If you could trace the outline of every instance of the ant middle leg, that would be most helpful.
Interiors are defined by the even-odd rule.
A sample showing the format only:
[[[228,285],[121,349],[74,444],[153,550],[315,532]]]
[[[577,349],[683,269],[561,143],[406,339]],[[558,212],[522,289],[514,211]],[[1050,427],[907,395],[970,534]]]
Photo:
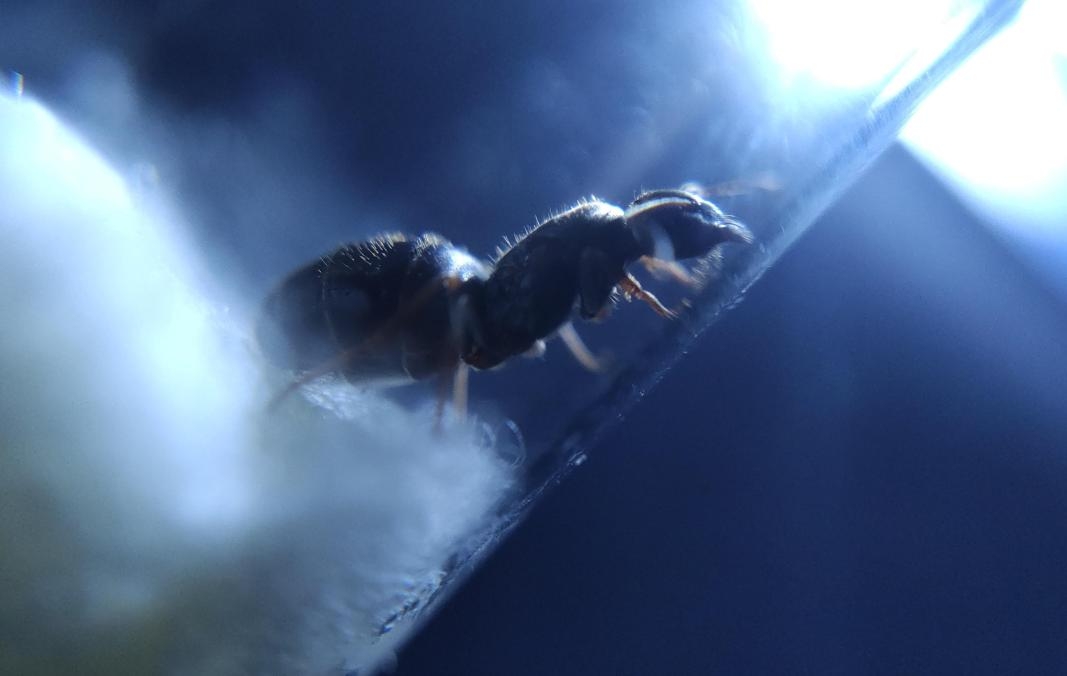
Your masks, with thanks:
[[[559,336],[574,358],[584,367],[588,370],[595,373],[603,372],[605,368],[604,360],[594,355],[586,345],[570,322],[563,325],[558,331]]]

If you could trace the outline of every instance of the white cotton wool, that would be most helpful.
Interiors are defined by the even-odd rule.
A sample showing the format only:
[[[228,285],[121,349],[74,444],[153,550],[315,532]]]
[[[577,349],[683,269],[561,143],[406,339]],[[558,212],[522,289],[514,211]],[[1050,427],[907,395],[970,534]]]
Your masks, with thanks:
[[[436,439],[429,415],[417,415],[346,385],[322,385],[314,394],[334,412],[296,395],[269,416],[264,403],[285,381],[262,364],[244,329],[207,294],[195,251],[183,243],[179,219],[158,200],[134,194],[118,173],[36,101],[6,94],[0,98],[0,521],[0,673],[341,673],[359,667],[364,674],[390,658],[411,619],[403,615],[437,588],[450,556],[490,525],[495,508],[512,481],[509,467],[459,426]]]

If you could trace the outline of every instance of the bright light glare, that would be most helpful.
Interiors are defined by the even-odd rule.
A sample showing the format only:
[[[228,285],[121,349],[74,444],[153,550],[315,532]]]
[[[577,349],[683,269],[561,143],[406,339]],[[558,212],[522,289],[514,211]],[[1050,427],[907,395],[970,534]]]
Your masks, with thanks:
[[[1063,71],[1067,50],[1054,27],[1067,26],[1067,5],[1057,0],[1047,0],[1026,4],[1016,22],[972,57],[926,101],[903,132],[903,139],[920,155],[966,192],[968,198],[1013,225],[1064,235],[1067,218],[1067,175],[1067,73]]]
[[[919,43],[925,33],[950,16],[953,3],[949,0],[899,0],[895,2],[852,0],[747,0],[753,16],[764,28],[769,40],[769,51],[776,67],[788,77],[806,76],[827,85],[843,88],[859,88],[876,83],[891,73]]]
[[[1064,125],[1067,115],[1067,48],[1061,33],[1067,22],[1067,5],[1060,0],[1033,0],[1025,5],[1016,21],[974,55],[925,102],[903,132],[902,139],[957,192],[959,196],[1005,236],[1006,242],[1055,289],[1067,298],[1067,132]]]

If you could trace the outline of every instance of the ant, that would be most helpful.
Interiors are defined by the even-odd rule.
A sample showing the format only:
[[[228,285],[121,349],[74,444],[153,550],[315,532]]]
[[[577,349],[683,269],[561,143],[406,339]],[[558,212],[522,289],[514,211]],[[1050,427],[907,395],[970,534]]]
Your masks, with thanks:
[[[666,319],[676,316],[626,270],[639,260],[652,272],[690,284],[693,278],[675,261],[705,256],[724,243],[751,243],[754,237],[746,227],[694,192],[683,190],[656,190],[642,193],[625,209],[593,198],[544,221],[503,249],[493,265],[486,264],[438,235],[384,234],[367,241],[348,244],[288,275],[265,300],[256,335],[266,357],[278,365],[304,373],[274,399],[274,404],[302,385],[327,373],[340,373],[353,383],[403,383],[439,376],[438,425],[451,380],[457,416],[465,415],[468,365],[480,370],[492,368],[517,355],[541,355],[547,338],[558,334],[579,362],[594,372],[602,368],[568,322],[575,311],[585,320],[604,318],[618,296],[642,301]]]

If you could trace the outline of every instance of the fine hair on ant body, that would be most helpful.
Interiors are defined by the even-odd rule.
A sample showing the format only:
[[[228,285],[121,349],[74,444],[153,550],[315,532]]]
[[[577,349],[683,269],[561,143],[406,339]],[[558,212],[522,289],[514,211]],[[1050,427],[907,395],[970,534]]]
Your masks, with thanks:
[[[265,356],[277,365],[303,374],[273,400],[275,404],[301,385],[327,373],[340,373],[353,384],[400,383],[440,377],[437,420],[439,425],[450,382],[458,415],[465,413],[468,367],[490,369],[517,355],[543,353],[546,339],[558,334],[579,362],[594,372],[602,367],[569,323],[574,313],[586,320],[604,317],[616,297],[642,301],[664,318],[676,317],[626,269],[640,260],[651,272],[689,283],[689,274],[677,261],[706,256],[724,243],[752,243],[751,231],[708,200],[685,190],[658,190],[641,193],[626,209],[592,198],[542,222],[502,251],[494,264],[486,264],[438,235],[384,234],[366,241],[347,244],[290,274],[268,295],[258,322],[257,337]]]

